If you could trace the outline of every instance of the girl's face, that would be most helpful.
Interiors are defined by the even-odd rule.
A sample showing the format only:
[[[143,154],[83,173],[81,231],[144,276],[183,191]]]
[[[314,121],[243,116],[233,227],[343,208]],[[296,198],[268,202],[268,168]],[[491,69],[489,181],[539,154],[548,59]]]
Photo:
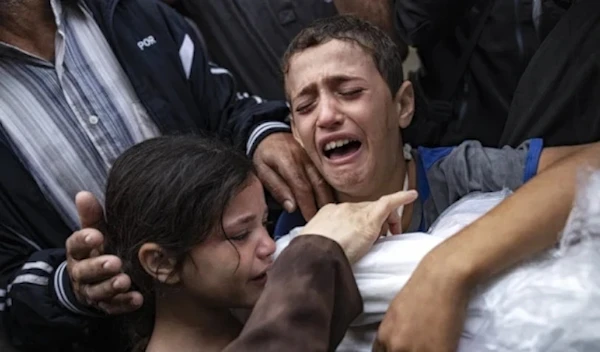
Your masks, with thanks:
[[[267,215],[267,209],[262,185],[256,177],[252,176],[248,186],[230,201],[224,212],[222,225],[225,235],[220,231],[216,231],[203,242],[192,249],[184,261],[180,274],[181,283],[185,290],[214,307],[243,308],[252,307],[258,299],[267,281],[267,272],[273,261],[272,256],[275,250],[275,244],[269,235],[265,226]]]

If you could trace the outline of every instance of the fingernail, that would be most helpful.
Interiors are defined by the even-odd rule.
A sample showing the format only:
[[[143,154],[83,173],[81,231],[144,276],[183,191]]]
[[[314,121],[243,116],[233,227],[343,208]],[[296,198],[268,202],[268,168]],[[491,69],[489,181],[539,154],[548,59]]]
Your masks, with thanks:
[[[106,261],[102,266],[103,269],[109,269],[110,265],[110,262],[108,261]]]
[[[288,200],[285,200],[283,204],[284,209],[289,213],[293,212],[294,210],[294,205],[292,201]]]
[[[120,289],[122,285],[121,286],[121,281],[117,279],[117,280],[114,281],[112,286],[113,286],[114,289]]]
[[[91,235],[87,235],[84,239],[85,243],[90,243],[92,239],[92,236]]]

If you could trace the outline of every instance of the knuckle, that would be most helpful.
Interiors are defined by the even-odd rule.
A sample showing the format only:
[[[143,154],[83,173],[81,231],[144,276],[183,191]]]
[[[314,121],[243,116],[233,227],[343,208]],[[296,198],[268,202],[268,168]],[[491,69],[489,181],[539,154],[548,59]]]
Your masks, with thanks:
[[[89,286],[87,285],[79,285],[78,287],[78,291],[79,293],[85,300],[88,304],[93,304],[91,303],[95,302]]]
[[[308,195],[309,192],[312,192],[312,187],[306,183],[304,182],[300,182],[295,185],[295,187],[298,193],[299,191],[301,195]]]
[[[70,252],[74,249],[76,241],[78,241],[79,237],[83,236],[82,235],[81,231],[75,231],[77,232],[73,232],[67,239],[65,243],[65,246],[67,251],[67,255],[70,255]]]
[[[110,289],[105,286],[107,285],[99,284],[93,286],[88,284],[87,288],[88,292],[87,293],[87,297],[95,302],[99,302],[99,301],[107,299],[107,296],[109,299],[111,295],[114,294]]]
[[[280,175],[285,179],[288,181],[292,181],[295,183],[299,183],[306,182],[306,179],[302,171],[298,165],[294,163],[290,163],[290,164],[279,168],[278,170]]]
[[[70,266],[68,262],[67,266],[67,270],[69,275],[72,282],[76,282],[80,281],[81,277],[81,271],[80,266],[76,264]]]
[[[317,176],[316,177],[314,183],[319,187],[324,187],[328,186],[328,184],[325,180],[324,178],[319,175]]]
[[[279,201],[285,200],[283,199],[288,197],[286,197],[285,187],[280,184],[282,183],[276,182],[278,183],[274,182],[266,183],[265,181],[264,185],[268,192]]]
[[[254,163],[255,169],[258,175],[263,175],[268,172],[271,168],[266,164],[262,162],[257,162],[255,161]]]
[[[316,187],[322,187],[326,185],[328,185],[327,184],[323,177],[319,174],[315,172],[312,173],[308,172],[308,176],[312,184]]]
[[[253,158],[253,162],[257,168],[268,168],[272,160],[268,152],[257,150],[254,155]]]
[[[71,255],[70,254],[70,251],[73,245],[73,236],[76,234],[74,233],[70,236],[69,236],[65,242],[65,247],[67,252],[67,256]]]

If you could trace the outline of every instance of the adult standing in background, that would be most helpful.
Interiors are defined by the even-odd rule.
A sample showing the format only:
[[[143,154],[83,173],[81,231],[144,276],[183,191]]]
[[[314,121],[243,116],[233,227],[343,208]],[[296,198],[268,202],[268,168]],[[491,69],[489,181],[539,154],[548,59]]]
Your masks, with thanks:
[[[572,5],[548,35],[532,59],[516,89],[500,144],[505,145],[517,145],[522,140],[536,136],[543,136],[545,144],[551,146],[588,143],[600,140],[600,104],[598,100],[600,93],[600,2],[593,0],[578,0]]]

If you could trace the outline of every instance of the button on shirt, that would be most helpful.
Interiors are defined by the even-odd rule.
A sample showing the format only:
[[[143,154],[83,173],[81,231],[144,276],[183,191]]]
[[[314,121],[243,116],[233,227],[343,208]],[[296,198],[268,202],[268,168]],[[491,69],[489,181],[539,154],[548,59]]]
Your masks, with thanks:
[[[86,9],[78,5],[68,6],[58,0],[51,0],[57,27],[54,63],[34,56],[0,41],[0,132],[5,135],[19,158],[32,175],[48,199],[74,230],[79,226],[74,200],[76,193],[82,190],[92,191],[103,203],[105,185],[109,169],[117,157],[129,147],[146,139],[160,135],[159,131],[140,102],[129,80],[100,29]]]

